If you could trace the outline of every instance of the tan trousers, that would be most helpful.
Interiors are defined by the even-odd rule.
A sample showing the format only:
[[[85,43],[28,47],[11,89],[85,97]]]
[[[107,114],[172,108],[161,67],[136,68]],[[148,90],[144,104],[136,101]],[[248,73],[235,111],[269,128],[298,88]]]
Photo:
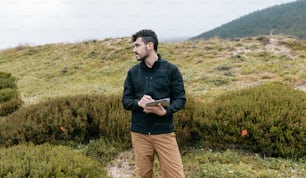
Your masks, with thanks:
[[[159,159],[160,165],[160,171],[162,178],[184,178],[185,176],[183,170],[183,166],[180,153],[176,139],[176,136],[174,132],[165,134],[151,135],[142,134],[133,132],[131,132],[132,139],[132,143],[134,151],[136,162],[136,178],[154,178],[153,168],[154,158],[155,153]]]

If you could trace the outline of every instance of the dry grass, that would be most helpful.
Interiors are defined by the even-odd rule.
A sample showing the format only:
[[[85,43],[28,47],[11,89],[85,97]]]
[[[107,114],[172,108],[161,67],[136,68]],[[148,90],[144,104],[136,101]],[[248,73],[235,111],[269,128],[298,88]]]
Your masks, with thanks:
[[[278,81],[284,82],[301,89],[306,83],[306,42],[296,39],[278,36],[265,36],[261,37],[246,38],[233,40],[212,39],[207,41],[203,40],[199,41],[187,41],[179,43],[165,43],[160,45],[159,52],[163,57],[176,64],[180,69],[183,75],[188,93],[208,99],[230,90],[235,90],[267,82]],[[36,103],[45,99],[60,96],[79,94],[102,93],[120,93],[127,70],[136,63],[131,50],[131,41],[127,38],[119,38],[115,39],[106,39],[102,41],[95,40],[71,44],[51,44],[33,47],[25,46],[4,50],[0,52],[0,71],[12,73],[18,79],[17,84],[22,96],[23,100],[28,104]]]

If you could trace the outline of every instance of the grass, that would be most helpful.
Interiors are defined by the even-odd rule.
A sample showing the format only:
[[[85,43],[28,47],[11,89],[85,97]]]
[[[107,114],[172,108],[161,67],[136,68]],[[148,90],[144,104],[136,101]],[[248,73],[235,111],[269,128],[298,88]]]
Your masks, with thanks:
[[[84,145],[73,143],[66,143],[66,146],[53,146],[49,144],[39,145],[35,146],[31,144],[27,145],[19,145],[8,148],[0,148],[0,153],[1,157],[0,164],[2,173],[13,171],[20,170],[19,174],[22,175],[26,172],[31,172],[37,175],[59,175],[67,172],[66,176],[76,174],[88,174],[88,170],[94,170],[91,174],[103,174],[102,177],[106,177],[107,171],[112,174],[114,178],[119,177],[135,177],[134,166],[135,166],[134,157],[131,149],[118,153],[118,149],[119,144],[101,140],[91,141],[89,145]],[[238,150],[227,150],[222,152],[215,150],[203,150],[199,145],[198,149],[194,147],[185,147],[181,149],[184,171],[187,178],[192,178],[197,177],[201,178],[216,177],[245,177],[254,178],[277,177],[282,177],[301,178],[306,176],[306,165],[303,159],[294,161],[289,159],[275,158],[265,157],[261,155]],[[154,167],[154,173],[157,178],[160,178],[159,169],[159,162],[155,158]],[[109,161],[117,152],[115,159]],[[104,165],[106,170],[103,169]],[[59,162],[62,164],[57,164]]]
[[[197,151],[187,154],[183,158],[185,167],[187,173],[187,177],[253,177],[255,178],[260,177],[301,177],[305,176],[306,172],[306,167],[303,161],[295,163],[291,162],[293,161],[277,158],[264,158],[257,154],[253,154],[242,152],[235,150],[228,150],[224,152],[221,152],[209,150],[197,150]]]
[[[236,150],[228,150],[223,152],[210,150],[197,149],[191,148],[191,150],[186,148],[182,150],[183,154],[182,159],[184,167],[184,171],[187,178],[191,178],[198,177],[202,178],[213,177],[244,177],[253,178],[276,177],[287,177],[298,178],[305,177],[306,173],[306,165],[302,160],[298,161],[295,161],[278,158],[263,157],[259,155]],[[126,151],[119,154],[116,159],[107,166],[113,170],[113,175],[125,175],[128,177],[134,177],[134,164],[135,166],[132,150]],[[155,177],[161,177],[159,171],[160,165],[155,157],[154,170]],[[116,174],[114,170],[117,170]]]
[[[227,91],[239,89],[262,83],[276,81],[284,82],[296,87],[306,85],[305,73],[306,59],[306,48],[301,48],[298,46],[305,46],[306,42],[290,38],[277,36],[273,37],[269,37],[238,39],[232,41],[228,40],[214,39],[207,41],[203,40],[199,41],[188,41],[177,43],[164,43],[160,44],[159,52],[165,58],[177,65],[180,69],[183,75],[187,91],[192,94],[201,97],[209,98],[220,94]],[[30,104],[44,100],[48,98],[73,94],[108,93],[120,93],[122,90],[122,86],[127,70],[132,66],[137,63],[131,51],[131,42],[126,38],[119,38],[117,39],[107,39],[100,41],[96,40],[88,41],[72,44],[51,44],[40,46],[19,46],[15,48],[0,51],[0,71],[12,73],[17,79],[17,84],[22,97],[26,104]],[[272,38],[274,40],[265,40]],[[264,43],[264,40],[269,41]]]

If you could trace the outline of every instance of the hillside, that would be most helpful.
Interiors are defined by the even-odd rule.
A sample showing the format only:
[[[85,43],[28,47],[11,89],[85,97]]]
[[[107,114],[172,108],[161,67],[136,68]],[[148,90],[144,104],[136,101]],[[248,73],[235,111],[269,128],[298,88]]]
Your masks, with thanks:
[[[185,82],[187,93],[199,97],[200,100],[208,100],[227,91],[236,90],[269,82],[278,81],[289,84],[297,88],[305,90],[306,86],[306,41],[283,36],[260,36],[231,40],[226,40],[218,39],[187,41],[178,43],[164,43],[160,44],[159,52],[165,58],[177,65],[181,69]],[[137,63],[133,55],[129,38],[117,38],[115,39],[107,39],[100,41],[96,40],[88,41],[72,44],[50,44],[32,47],[28,46],[21,46],[0,51],[0,71],[11,73],[17,80],[17,85],[23,100],[27,105],[58,96],[81,94],[121,93],[124,79],[129,68],[133,65]]]
[[[233,38],[238,38],[251,36],[266,35],[273,34],[292,35],[302,39],[306,39],[306,25],[305,21],[306,17],[306,0],[298,0],[295,2],[289,3],[275,6],[258,11],[252,13],[241,17],[228,23],[221,25],[221,26],[201,34],[192,38],[192,39],[196,39],[203,38],[207,39],[215,37],[232,39]]]

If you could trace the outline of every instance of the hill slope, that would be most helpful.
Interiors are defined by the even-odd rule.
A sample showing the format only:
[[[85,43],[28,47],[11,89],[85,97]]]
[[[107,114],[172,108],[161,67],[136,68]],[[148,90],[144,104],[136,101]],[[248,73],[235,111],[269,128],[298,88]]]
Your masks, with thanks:
[[[306,0],[299,0],[295,2],[276,6],[252,13],[244,16],[240,18],[209,31],[192,38],[192,39],[196,39],[203,38],[208,39],[213,37],[226,38],[238,38],[252,36],[275,34],[279,34],[292,35],[306,40],[306,25],[305,21],[306,17]]]
[[[218,95],[228,91],[235,90],[268,82],[279,81],[302,89],[306,87],[306,41],[280,36],[260,36],[258,37],[236,39],[235,41],[217,39],[207,40],[188,41],[177,43],[164,43],[160,44],[159,52],[162,56],[178,66],[182,72],[185,82],[187,93],[197,96],[203,100],[208,100]],[[22,97],[26,104],[30,104],[58,96],[73,95],[78,94],[119,93],[121,94],[126,73],[130,67],[137,63],[133,54],[131,47],[131,41],[127,38],[118,38],[116,39],[106,39],[102,41],[95,40],[72,44],[51,44],[40,46],[18,46],[18,47],[0,51],[0,71],[11,73],[17,80],[17,85]]]

